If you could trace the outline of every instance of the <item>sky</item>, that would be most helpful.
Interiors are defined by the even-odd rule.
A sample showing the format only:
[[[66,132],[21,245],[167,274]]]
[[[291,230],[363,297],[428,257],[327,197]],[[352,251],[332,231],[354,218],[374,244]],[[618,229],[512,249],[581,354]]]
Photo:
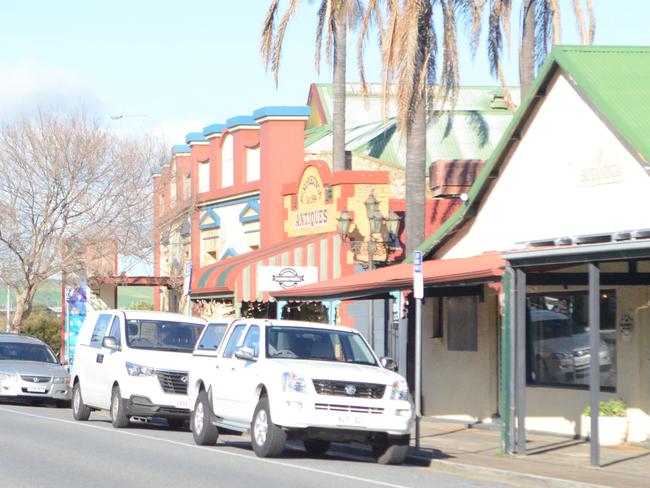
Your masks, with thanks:
[[[5,1],[0,2],[0,16],[3,22],[0,40],[0,117],[8,117],[37,108],[67,108],[83,106],[115,130],[160,132],[169,145],[183,143],[185,134],[238,115],[249,115],[258,108],[271,105],[305,105],[310,82],[331,82],[331,71],[324,61],[318,74],[314,66],[314,52],[317,2],[303,1],[298,14],[287,30],[278,87],[270,73],[265,72],[259,52],[261,26],[270,0],[57,0]],[[650,0],[593,0],[596,19],[595,45],[650,45]],[[490,76],[483,41],[474,60],[466,48],[461,50],[461,85],[496,85]],[[577,44],[578,38],[570,0],[559,0],[563,17],[563,44]],[[368,40],[366,69],[368,81],[379,80],[380,68],[375,36]],[[506,74],[509,84],[517,84],[516,49],[517,30],[513,30],[513,39]],[[359,80],[354,54],[348,61],[348,81]],[[350,53],[356,53],[356,34],[351,34]],[[519,0],[514,0],[513,18],[519,18]],[[467,45],[467,36],[460,36],[462,45]]]

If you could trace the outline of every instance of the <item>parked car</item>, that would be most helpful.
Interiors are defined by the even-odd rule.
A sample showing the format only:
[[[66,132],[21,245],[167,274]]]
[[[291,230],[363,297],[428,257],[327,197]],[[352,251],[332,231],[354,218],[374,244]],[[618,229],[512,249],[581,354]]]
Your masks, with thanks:
[[[148,418],[157,417],[165,418],[171,427],[180,427],[189,416],[187,389],[188,373],[191,355],[197,340],[206,325],[205,320],[184,315],[160,312],[121,310],[107,310],[89,313],[80,330],[72,370],[72,405],[73,415],[76,420],[87,420],[92,410],[109,410],[113,426],[118,428],[127,427],[132,416]]]
[[[194,353],[189,375],[189,393],[192,412],[191,425],[195,442],[200,445],[215,444],[221,429],[251,433],[253,451],[260,457],[280,456],[287,440],[302,440],[308,454],[324,454],[332,441],[369,443],[379,463],[400,464],[408,453],[410,433],[414,414],[407,384],[403,377],[383,366],[362,336],[353,329],[316,323],[260,319],[239,319],[231,323],[218,351],[208,355],[198,347]],[[393,364],[386,357],[383,364]]]
[[[573,381],[576,377],[587,375],[591,357],[589,332],[585,331],[585,327],[571,322],[566,314],[554,311],[542,309],[535,309],[530,312],[530,325],[535,362],[533,371],[534,377],[537,381]],[[612,358],[608,347],[605,341],[601,340],[599,346],[599,362],[601,370],[608,370],[612,365]]]
[[[59,363],[49,346],[41,340],[30,336],[0,333],[0,398],[18,398],[46,400],[53,402],[62,407],[68,406],[71,396],[68,373]]]

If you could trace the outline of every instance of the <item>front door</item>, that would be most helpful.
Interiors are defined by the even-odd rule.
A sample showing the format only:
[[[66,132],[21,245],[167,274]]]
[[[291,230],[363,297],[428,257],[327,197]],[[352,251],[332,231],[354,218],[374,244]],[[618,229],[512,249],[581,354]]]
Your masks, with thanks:
[[[214,375],[215,380],[212,385],[212,404],[214,413],[219,417],[232,418],[234,412],[233,395],[234,381],[232,375],[237,360],[234,355],[235,351],[240,344],[247,324],[237,324],[226,339],[226,343],[222,353],[217,359],[215,367],[218,371]]]
[[[102,403],[102,395],[104,387],[103,382],[103,365],[107,350],[102,347],[102,343],[113,317],[111,314],[100,314],[97,319],[84,359],[84,376],[81,381],[82,393],[85,403],[92,406],[99,407],[105,407]]]

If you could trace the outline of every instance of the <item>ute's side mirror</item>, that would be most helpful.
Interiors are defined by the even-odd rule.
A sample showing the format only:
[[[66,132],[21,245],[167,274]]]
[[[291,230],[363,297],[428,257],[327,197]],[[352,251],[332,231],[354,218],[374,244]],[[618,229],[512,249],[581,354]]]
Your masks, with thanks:
[[[396,362],[390,357],[383,357],[380,359],[380,363],[382,367],[391,371],[397,371],[398,368]]]
[[[252,349],[248,347],[239,347],[235,352],[235,357],[239,359],[251,361],[253,361],[257,358],[255,358],[253,349]]]
[[[103,338],[102,343],[102,347],[112,350],[120,350],[120,346],[117,342],[116,338],[111,336],[108,336]]]

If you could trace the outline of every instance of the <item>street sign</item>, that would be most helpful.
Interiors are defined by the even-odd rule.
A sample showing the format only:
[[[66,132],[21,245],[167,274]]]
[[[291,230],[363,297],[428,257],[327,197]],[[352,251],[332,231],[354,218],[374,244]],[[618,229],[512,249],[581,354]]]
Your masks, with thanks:
[[[423,281],[422,258],[422,252],[419,250],[415,250],[413,256],[414,256],[413,263],[414,264],[413,271],[413,283],[414,297],[417,299],[423,299]]]

